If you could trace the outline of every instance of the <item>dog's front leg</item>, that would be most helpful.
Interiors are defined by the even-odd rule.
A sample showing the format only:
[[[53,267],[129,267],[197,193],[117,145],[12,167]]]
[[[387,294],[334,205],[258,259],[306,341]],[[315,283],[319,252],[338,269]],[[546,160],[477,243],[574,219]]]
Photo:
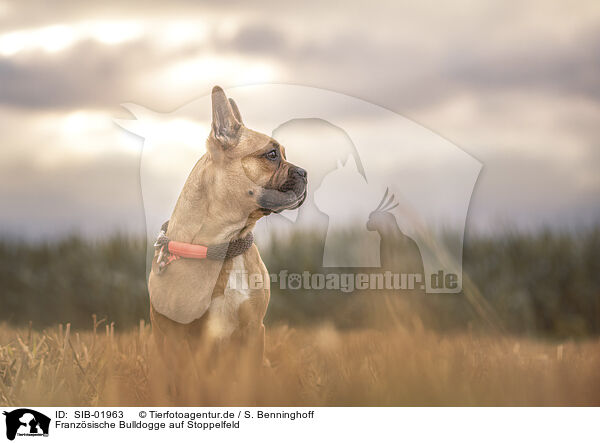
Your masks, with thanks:
[[[248,350],[249,356],[248,354],[249,363],[253,370],[259,371],[265,364],[265,326],[261,323],[249,329],[245,338],[245,345]]]

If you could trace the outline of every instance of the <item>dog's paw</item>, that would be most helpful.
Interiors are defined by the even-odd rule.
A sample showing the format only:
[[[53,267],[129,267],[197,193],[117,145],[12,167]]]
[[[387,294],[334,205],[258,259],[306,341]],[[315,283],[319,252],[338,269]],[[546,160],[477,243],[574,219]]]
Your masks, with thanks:
[[[298,289],[300,288],[302,283],[300,274],[290,274],[288,277],[288,287],[291,289]]]

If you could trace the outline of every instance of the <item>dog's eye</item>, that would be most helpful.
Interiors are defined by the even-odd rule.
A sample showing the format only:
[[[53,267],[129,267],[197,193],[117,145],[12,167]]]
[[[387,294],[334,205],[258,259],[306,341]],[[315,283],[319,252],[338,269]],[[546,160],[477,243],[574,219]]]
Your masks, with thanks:
[[[275,149],[272,150],[266,153],[266,157],[270,160],[275,160],[277,159],[279,155],[277,150]]]

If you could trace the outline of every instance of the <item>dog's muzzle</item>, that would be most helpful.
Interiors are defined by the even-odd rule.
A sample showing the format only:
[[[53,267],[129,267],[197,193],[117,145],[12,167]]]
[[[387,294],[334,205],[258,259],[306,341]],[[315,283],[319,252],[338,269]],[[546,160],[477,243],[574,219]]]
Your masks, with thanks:
[[[306,198],[307,192],[307,173],[304,169],[294,166],[289,169],[286,180],[277,188],[263,188],[260,196],[258,200],[259,204],[262,208],[276,213],[287,209],[292,210],[297,208],[303,204]]]

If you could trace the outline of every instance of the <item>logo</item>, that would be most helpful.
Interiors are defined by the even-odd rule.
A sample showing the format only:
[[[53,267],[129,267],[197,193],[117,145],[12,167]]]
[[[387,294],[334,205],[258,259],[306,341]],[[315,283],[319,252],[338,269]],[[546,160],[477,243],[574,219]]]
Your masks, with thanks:
[[[353,273],[353,286],[364,286],[362,274],[381,274],[374,279],[369,277],[369,288],[388,288],[385,275],[415,275],[415,288],[426,293],[459,293],[462,289],[462,261],[463,241],[471,195],[482,167],[479,161],[443,137],[391,111],[359,99],[330,91],[295,85],[271,85],[267,84],[230,88],[226,94],[235,99],[250,128],[271,135],[285,147],[289,159],[308,171],[309,183],[306,200],[300,208],[261,219],[254,229],[256,245],[263,249],[276,237],[306,233],[306,247],[297,261],[279,262],[282,267],[273,271],[288,270],[293,278],[285,288],[309,288],[296,277],[310,271],[318,287],[325,276]],[[154,243],[155,235],[169,217],[193,165],[206,151],[204,143],[211,129],[211,97],[207,94],[169,113],[159,113],[131,103],[122,105],[136,118],[115,121],[122,127],[144,139],[140,174],[149,245]],[[160,312],[174,319],[175,314],[167,312],[176,301],[160,309],[156,300],[152,302]],[[195,312],[188,312],[176,321],[186,323],[195,318]],[[151,267],[152,254],[148,254],[147,270]]]
[[[4,412],[6,424],[6,436],[10,441],[14,440],[16,436],[41,436],[48,437],[49,429],[51,419],[45,415],[31,409],[20,408],[10,412]]]

